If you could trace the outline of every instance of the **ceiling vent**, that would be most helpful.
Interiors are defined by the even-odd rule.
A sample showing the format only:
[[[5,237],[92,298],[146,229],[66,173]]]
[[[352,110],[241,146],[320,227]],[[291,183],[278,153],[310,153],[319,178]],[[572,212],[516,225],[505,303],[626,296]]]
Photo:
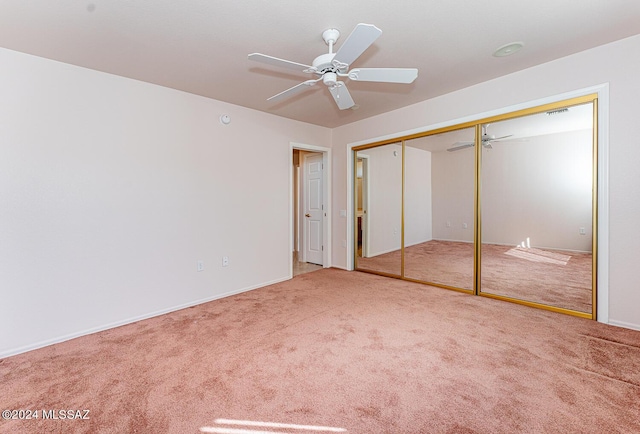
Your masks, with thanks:
[[[562,113],[568,112],[570,110],[567,108],[561,108],[563,109],[559,109],[546,112],[546,114],[550,116]]]

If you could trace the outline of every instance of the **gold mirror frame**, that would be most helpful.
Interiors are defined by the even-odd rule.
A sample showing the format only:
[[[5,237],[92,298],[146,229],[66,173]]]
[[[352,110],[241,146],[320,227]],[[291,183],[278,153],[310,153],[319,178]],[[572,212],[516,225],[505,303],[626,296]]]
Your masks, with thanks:
[[[402,143],[401,245],[401,271],[399,276],[369,270],[359,269],[357,265],[357,219],[355,211],[353,220],[354,230],[354,258],[355,270],[416,282],[472,294],[580,317],[597,320],[597,283],[598,195],[598,102],[597,93],[582,96],[507,113],[405,136],[398,137],[359,146],[352,148],[353,156],[353,194],[354,202],[351,209],[356,209],[356,194],[357,152],[363,150],[394,143]],[[495,294],[486,293],[481,291],[481,266],[482,230],[481,211],[482,207],[481,198],[481,176],[482,172],[481,151],[482,125],[561,109],[588,103],[593,103],[592,142],[592,241],[592,274],[591,279],[592,287],[591,312],[583,312]],[[468,128],[475,127],[474,220],[474,287],[472,291],[432,282],[425,282],[405,277],[404,251],[405,189],[405,141],[413,139]]]

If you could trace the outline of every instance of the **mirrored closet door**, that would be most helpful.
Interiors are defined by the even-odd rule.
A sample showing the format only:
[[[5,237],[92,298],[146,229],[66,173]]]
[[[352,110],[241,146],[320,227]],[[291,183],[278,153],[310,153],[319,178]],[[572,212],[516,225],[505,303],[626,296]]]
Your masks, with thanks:
[[[356,269],[376,272],[385,275],[401,276],[402,218],[402,142],[398,142],[356,151],[355,157],[355,211],[356,216],[355,229],[355,237]]]
[[[456,289],[474,291],[474,194],[475,182],[474,127],[429,135],[405,141],[404,261],[404,276],[409,279]]]
[[[594,178],[593,102],[501,121],[483,124],[481,187],[482,224],[481,279],[480,292],[586,313],[592,313],[593,241],[593,200]]]
[[[354,235],[355,269],[533,306],[589,318],[596,319],[597,281],[597,97],[593,94],[369,145],[354,148]]]

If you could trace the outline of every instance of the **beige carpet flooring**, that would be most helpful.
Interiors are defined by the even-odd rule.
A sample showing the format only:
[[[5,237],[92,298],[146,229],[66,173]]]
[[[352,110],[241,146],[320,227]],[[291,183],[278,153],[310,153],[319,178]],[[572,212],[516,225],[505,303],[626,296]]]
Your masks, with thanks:
[[[482,251],[482,282],[481,291],[583,312],[591,312],[592,299],[591,282],[592,254],[548,250],[528,249],[515,249],[511,246],[483,244]],[[434,240],[405,248],[405,276],[416,280],[473,290],[473,244],[469,243]],[[370,258],[358,258],[357,263],[359,269],[375,271],[399,275],[401,262],[400,251],[396,251]]]
[[[59,410],[89,409],[89,419],[0,420],[0,433],[388,433],[640,433],[640,332],[609,326],[588,320],[371,274],[323,269],[288,281],[0,360],[0,401],[3,409]]]

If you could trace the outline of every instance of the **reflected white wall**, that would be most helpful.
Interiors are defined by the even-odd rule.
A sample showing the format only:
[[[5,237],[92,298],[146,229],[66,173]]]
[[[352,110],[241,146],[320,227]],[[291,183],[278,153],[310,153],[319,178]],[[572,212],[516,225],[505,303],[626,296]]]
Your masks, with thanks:
[[[592,130],[581,130],[572,132],[533,137],[523,141],[493,142],[493,149],[482,151],[482,243],[517,245],[529,238],[531,247],[590,252],[592,248]]]
[[[397,250],[401,248],[402,164],[402,146],[398,144],[391,144],[358,152],[368,157],[368,173],[369,197],[367,213],[368,217],[369,242],[366,255],[371,257]]]
[[[432,153],[428,151],[408,146],[405,146],[405,206],[404,211],[405,247],[425,242],[432,239],[432,187],[431,183]]]
[[[471,147],[453,152],[442,151],[433,153],[433,230],[434,238],[439,240],[468,242],[472,243],[474,238],[474,196],[475,174],[475,149]]]

